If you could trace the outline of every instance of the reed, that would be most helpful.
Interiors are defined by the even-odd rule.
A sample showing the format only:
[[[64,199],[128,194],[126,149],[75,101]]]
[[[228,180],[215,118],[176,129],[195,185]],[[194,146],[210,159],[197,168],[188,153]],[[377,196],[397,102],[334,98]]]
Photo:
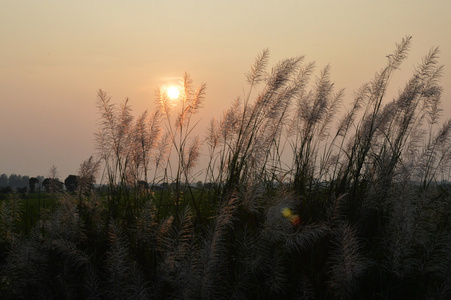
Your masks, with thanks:
[[[331,80],[331,66],[326,66],[315,75],[315,63],[306,63],[303,56],[285,59],[270,67],[268,49],[259,54],[246,77],[249,87],[243,98],[237,98],[221,116],[212,119],[204,137],[196,136],[198,113],[204,100],[206,86],[202,83],[196,90],[189,74],[181,79],[182,94],[176,106],[161,89],[157,93],[157,109],[152,113],[145,112],[135,118],[127,100],[117,106],[103,90],[98,92],[99,130],[96,134],[97,155],[81,164],[79,194],[56,193],[57,204],[40,212],[39,220],[24,231],[25,217],[18,194],[0,204],[0,290],[5,299],[32,298],[233,299],[447,299],[451,297],[451,243],[450,216],[451,120],[442,121],[439,51],[434,47],[415,68],[411,77],[393,98],[386,99],[390,80],[405,58],[411,45],[411,37],[405,37],[387,57],[386,65],[368,82],[352,94],[349,106],[344,90],[337,89]],[[101,166],[108,192],[102,193],[92,188],[93,179]],[[157,190],[157,184],[167,182],[167,189]],[[207,164],[198,164],[202,154]],[[204,182],[193,186],[201,178]]]

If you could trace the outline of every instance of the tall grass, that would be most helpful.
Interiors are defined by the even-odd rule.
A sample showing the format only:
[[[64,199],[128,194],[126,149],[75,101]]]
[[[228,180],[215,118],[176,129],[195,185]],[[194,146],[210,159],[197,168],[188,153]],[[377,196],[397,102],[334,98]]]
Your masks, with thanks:
[[[243,98],[237,98],[221,117],[212,119],[204,137],[197,136],[197,115],[205,96],[205,85],[194,88],[191,78],[186,73],[180,83],[182,94],[177,105],[169,100],[163,89],[157,91],[157,109],[151,114],[145,112],[135,119],[127,100],[118,107],[104,91],[98,92],[99,130],[96,134],[97,156],[86,161],[80,166],[80,178],[87,179],[75,195],[59,194],[57,206],[40,212],[40,218],[29,232],[22,229],[24,214],[16,196],[0,204],[0,288],[5,298],[67,298],[214,299],[447,299],[451,297],[450,165],[451,161],[451,120],[440,121],[442,88],[439,80],[443,68],[438,62],[438,48],[431,49],[396,96],[387,95],[390,80],[407,56],[412,40],[406,36],[395,48],[380,71],[353,94],[348,106],[345,92],[331,83],[331,66],[326,66],[315,75],[315,64],[306,62],[304,57],[284,59],[269,69],[269,50],[259,54],[246,77],[249,87]],[[103,169],[103,179],[108,188],[106,193],[96,193],[89,187],[100,165]],[[196,166],[202,152],[208,157],[201,169]],[[192,185],[202,179],[203,185]],[[163,181],[167,186],[157,189]]]

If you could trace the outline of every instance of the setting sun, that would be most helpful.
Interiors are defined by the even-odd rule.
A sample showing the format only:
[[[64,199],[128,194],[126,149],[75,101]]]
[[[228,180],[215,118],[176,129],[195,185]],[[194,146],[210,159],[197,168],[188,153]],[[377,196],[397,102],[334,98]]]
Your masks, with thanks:
[[[180,88],[177,86],[169,86],[166,91],[167,95],[171,100],[175,100],[179,98],[180,94]]]

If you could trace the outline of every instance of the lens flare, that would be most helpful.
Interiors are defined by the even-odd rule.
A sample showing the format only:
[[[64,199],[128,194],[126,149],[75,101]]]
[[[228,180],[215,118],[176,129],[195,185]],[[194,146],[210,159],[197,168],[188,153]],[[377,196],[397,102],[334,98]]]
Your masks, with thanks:
[[[286,218],[290,217],[292,214],[292,212],[290,208],[285,207],[285,208],[282,209],[282,215]]]
[[[297,226],[301,223],[301,219],[299,215],[293,213],[293,212],[290,208],[286,207],[281,210],[282,215],[293,225],[291,226]]]

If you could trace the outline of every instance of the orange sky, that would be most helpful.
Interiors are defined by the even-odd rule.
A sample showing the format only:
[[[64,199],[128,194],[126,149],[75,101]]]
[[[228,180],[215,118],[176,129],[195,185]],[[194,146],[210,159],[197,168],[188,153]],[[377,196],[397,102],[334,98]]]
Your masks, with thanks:
[[[443,118],[451,117],[451,19],[451,0],[385,0],[375,1],[317,0],[187,1],[164,0],[92,1],[5,1],[0,3],[0,174],[47,175],[50,168],[55,164],[63,181],[69,174],[76,174],[80,163],[94,153],[94,134],[98,116],[95,105],[97,89],[106,90],[118,103],[128,96],[136,114],[154,109],[154,89],[163,84],[167,84],[188,72],[197,86],[204,81],[207,85],[207,96],[205,106],[199,115],[207,121],[213,116],[219,116],[246,87],[244,74],[262,49],[270,48],[271,63],[287,57],[305,55],[307,61],[317,61],[317,71],[329,63],[332,68],[332,78],[338,88],[346,88],[346,101],[350,103],[353,90],[370,79],[385,63],[385,57],[404,36],[413,35],[413,43],[409,57],[393,80],[392,93],[396,92],[409,77],[414,67],[432,46],[441,46],[441,63],[446,66],[442,83],[445,89],[442,99],[445,109]]]

